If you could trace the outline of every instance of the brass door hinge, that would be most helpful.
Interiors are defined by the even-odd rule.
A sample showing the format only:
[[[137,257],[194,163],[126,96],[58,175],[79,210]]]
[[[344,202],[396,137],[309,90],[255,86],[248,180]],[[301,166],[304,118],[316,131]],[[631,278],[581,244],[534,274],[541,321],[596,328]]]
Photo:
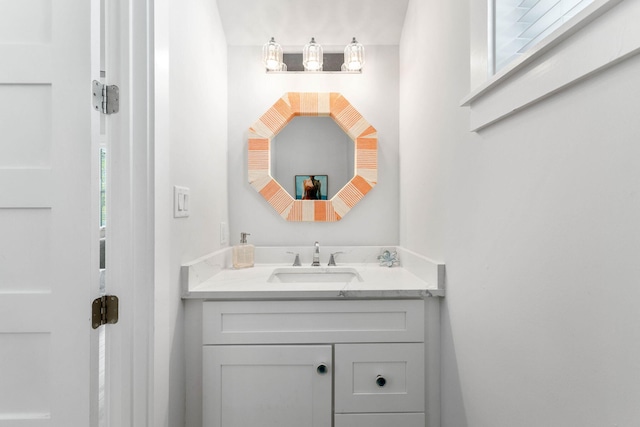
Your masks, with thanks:
[[[118,297],[111,295],[106,295],[94,300],[92,304],[92,325],[93,329],[96,329],[102,325],[109,324],[114,324],[118,322],[118,308],[119,302]]]

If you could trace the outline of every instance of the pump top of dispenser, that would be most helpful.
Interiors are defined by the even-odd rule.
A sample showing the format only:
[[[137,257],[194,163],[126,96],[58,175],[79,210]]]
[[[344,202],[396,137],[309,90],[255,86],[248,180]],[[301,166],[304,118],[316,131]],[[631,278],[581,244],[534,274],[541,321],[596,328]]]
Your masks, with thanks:
[[[241,234],[240,243],[242,244],[246,244],[247,242],[247,236],[251,234],[249,233],[243,232],[239,233]]]

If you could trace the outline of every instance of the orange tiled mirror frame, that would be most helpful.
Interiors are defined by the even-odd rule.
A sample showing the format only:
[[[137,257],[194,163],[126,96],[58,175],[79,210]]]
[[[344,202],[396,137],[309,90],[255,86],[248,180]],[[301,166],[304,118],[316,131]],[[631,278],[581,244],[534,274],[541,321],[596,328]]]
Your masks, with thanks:
[[[248,181],[284,219],[290,221],[335,222],[345,216],[377,183],[377,132],[348,101],[340,93],[307,93],[291,92],[284,95],[249,128],[248,145]],[[295,200],[271,174],[270,147],[273,138],[296,116],[330,116],[355,143],[355,173],[353,178],[329,200]]]

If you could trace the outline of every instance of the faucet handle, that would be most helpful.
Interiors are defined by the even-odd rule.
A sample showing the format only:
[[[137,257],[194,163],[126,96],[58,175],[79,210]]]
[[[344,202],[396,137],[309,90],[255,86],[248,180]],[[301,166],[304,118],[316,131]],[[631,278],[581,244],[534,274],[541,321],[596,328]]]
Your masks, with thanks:
[[[301,266],[301,262],[299,257],[299,253],[296,253],[291,251],[287,251],[287,253],[295,255],[295,257],[294,261],[293,266]]]
[[[336,266],[335,260],[335,256],[336,256],[339,254],[343,253],[342,251],[338,251],[338,252],[331,253],[330,256],[328,266]]]

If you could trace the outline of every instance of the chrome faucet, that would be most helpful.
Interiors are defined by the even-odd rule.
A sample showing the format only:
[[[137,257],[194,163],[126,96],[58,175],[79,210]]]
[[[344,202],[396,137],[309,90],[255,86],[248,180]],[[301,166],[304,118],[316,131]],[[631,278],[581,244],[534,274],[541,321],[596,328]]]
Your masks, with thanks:
[[[316,241],[314,244],[315,249],[313,257],[313,261],[311,265],[314,266],[320,266],[319,257],[319,249],[320,245],[319,242]]]

